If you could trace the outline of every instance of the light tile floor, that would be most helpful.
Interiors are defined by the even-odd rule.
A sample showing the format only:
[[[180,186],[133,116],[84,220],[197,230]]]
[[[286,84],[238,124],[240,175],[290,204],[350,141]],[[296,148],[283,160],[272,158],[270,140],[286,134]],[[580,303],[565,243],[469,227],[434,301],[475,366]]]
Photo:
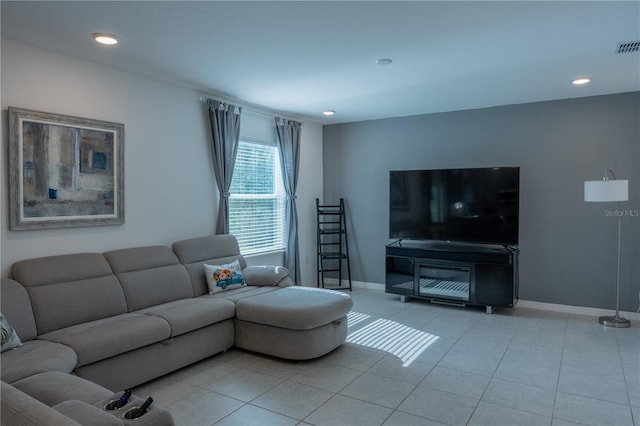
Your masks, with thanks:
[[[242,425],[262,426],[273,425],[485,425],[489,426],[546,425],[640,426],[640,323],[634,322],[631,329],[612,329],[598,325],[597,318],[521,308],[499,309],[489,316],[483,309],[444,307],[417,300],[401,303],[399,297],[374,290],[356,289],[352,292],[354,307],[349,316],[349,336],[346,344],[320,359],[302,362],[291,362],[233,349],[139,387],[134,392],[140,397],[153,396],[156,402],[169,410],[179,426]]]

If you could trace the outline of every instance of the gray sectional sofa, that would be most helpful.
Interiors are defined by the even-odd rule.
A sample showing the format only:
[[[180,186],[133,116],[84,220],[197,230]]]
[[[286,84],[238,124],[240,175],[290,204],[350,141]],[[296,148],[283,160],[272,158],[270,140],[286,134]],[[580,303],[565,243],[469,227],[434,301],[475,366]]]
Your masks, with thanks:
[[[1,353],[1,372],[3,396],[2,415],[6,415],[4,393],[15,396],[22,392],[52,408],[75,397],[44,401],[36,383],[51,381],[51,374],[68,376],[68,380],[81,380],[80,388],[96,386],[102,391],[83,392],[87,397],[79,401],[94,406],[117,391],[133,387],[235,346],[290,359],[308,359],[323,355],[343,343],[346,337],[346,315],[353,305],[350,297],[343,293],[296,287],[281,267],[247,266],[234,237],[230,235],[217,235],[175,242],[172,247],[152,246],[129,248],[101,253],[83,253],[31,259],[14,263],[11,279],[2,279],[1,311],[22,341],[22,346]],[[226,264],[235,260],[239,261],[247,286],[209,295],[203,264],[217,265]],[[63,394],[73,383],[57,391]]]

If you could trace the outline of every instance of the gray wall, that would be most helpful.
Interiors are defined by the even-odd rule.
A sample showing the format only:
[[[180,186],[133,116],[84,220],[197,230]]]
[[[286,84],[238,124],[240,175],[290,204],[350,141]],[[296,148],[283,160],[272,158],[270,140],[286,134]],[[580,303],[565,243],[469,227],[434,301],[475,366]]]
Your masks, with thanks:
[[[217,212],[217,192],[209,157],[209,125],[199,91],[111,68],[9,40],[1,39],[1,72],[2,146],[0,153],[0,228],[1,276],[8,276],[13,263],[27,258],[88,251],[96,252],[141,245],[170,244],[174,241],[213,233]],[[125,123],[125,225],[117,226],[19,231],[8,231],[8,161],[7,112],[9,106]],[[322,128],[320,124],[306,121],[301,136],[300,176],[298,181],[299,233],[302,284],[312,284],[315,280],[315,198],[322,195]],[[244,110],[241,131],[243,137],[261,140],[274,129],[273,119]],[[282,263],[282,252],[251,257],[249,263]]]
[[[520,299],[531,301],[611,309],[615,307],[617,219],[605,214],[605,210],[640,210],[640,92],[631,93],[387,119],[325,126],[323,131],[324,199],[328,203],[344,197],[347,205],[353,280],[384,283],[384,248],[388,241],[389,170],[408,169],[456,168],[512,165],[521,167],[520,220]],[[640,286],[640,216],[627,216],[622,219],[621,310],[637,311]],[[619,179],[629,179],[630,201],[625,203],[584,203],[583,198],[583,181],[602,179],[604,167],[613,169]]]

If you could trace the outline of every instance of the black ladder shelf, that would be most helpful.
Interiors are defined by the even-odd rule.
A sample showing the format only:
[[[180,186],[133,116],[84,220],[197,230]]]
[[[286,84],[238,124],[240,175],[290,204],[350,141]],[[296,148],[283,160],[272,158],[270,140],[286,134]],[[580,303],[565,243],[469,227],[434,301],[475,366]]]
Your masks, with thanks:
[[[341,197],[339,205],[320,205],[318,197],[316,200],[317,222],[317,272],[318,278],[317,287],[346,290],[348,288],[342,286],[342,277],[343,263],[345,263],[349,283],[348,290],[352,290],[349,259],[348,242],[344,201]],[[325,272],[338,272],[338,287],[325,287]]]

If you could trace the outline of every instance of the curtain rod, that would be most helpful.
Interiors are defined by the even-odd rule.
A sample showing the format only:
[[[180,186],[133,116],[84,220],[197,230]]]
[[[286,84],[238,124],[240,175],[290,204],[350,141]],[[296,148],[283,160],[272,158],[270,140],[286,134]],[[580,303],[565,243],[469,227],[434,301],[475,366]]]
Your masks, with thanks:
[[[246,110],[257,115],[272,118],[276,117],[305,123],[299,117],[289,114],[274,110],[254,104],[244,102],[221,95],[217,95],[201,94],[200,101],[205,102],[208,100],[214,100],[235,105],[241,107]]]

